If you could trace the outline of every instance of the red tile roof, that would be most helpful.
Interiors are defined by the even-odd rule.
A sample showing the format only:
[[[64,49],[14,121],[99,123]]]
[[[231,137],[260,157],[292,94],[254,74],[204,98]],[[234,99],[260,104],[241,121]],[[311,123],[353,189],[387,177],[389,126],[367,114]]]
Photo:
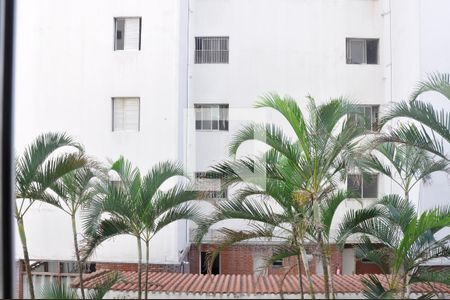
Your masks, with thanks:
[[[285,277],[282,289],[279,289],[284,276],[279,275],[269,275],[265,276],[251,275],[208,275],[192,274],[170,273],[149,273],[149,291],[153,292],[207,294],[278,294],[281,292],[287,294],[299,294],[299,284],[297,275],[288,275]],[[335,293],[361,293],[363,286],[360,280],[366,275],[334,275],[333,280]],[[118,291],[137,291],[137,272],[127,271],[129,272],[120,271],[120,281],[113,286],[111,290]],[[103,269],[96,272],[86,275],[84,279],[84,287],[88,289],[94,288],[103,281],[114,271]],[[323,277],[318,275],[312,275],[315,293],[324,293]],[[411,288],[411,293],[424,293],[433,292],[432,288],[428,285],[424,284],[414,284]],[[433,285],[435,290],[441,293],[450,293],[450,287],[444,285],[439,284]],[[306,294],[309,291],[305,275],[303,278],[303,287]],[[387,282],[384,275],[376,275],[385,286]],[[78,288],[79,282],[77,278],[71,285]],[[144,286],[144,277],[141,282]]]

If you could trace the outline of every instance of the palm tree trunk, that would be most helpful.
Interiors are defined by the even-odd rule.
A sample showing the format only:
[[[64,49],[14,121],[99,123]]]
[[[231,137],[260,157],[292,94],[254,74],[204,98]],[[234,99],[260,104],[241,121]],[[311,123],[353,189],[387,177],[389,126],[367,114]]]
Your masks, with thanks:
[[[29,290],[30,295],[31,299],[35,299],[34,288],[33,280],[32,277],[31,268],[28,250],[24,224],[23,219],[22,217],[16,217],[18,228],[20,238],[22,245],[24,257],[25,269],[27,274]],[[20,277],[23,274],[19,274]]]
[[[297,257],[298,275],[299,285],[300,289],[301,297],[302,300],[304,299],[304,292],[303,287],[302,274],[301,265],[302,263],[300,254],[298,254]]]
[[[73,237],[74,245],[76,256],[78,266],[79,278],[80,287],[82,299],[85,299],[84,285],[83,278],[83,263],[81,262],[79,250],[78,245],[77,234],[76,221],[75,214],[73,214],[72,216],[71,214],[72,225]]]
[[[312,280],[309,268],[309,265],[306,252],[304,247],[302,246],[301,245],[300,250],[305,271],[305,274],[307,278],[309,289],[309,291],[311,299],[315,299],[315,294]]]
[[[333,284],[333,273],[331,269],[331,260],[330,255],[326,255],[326,259],[327,261],[326,263],[327,267],[327,271],[329,275],[329,283],[328,281],[330,293],[331,297],[331,299],[335,299]]]
[[[322,232],[322,225],[320,213],[320,209],[318,201],[311,197],[311,200],[313,204],[313,214],[314,222],[317,232],[318,232],[317,241],[322,262],[323,272],[324,277],[325,297],[326,299],[330,299],[330,283],[327,260],[326,257],[325,253],[323,237]]]
[[[146,246],[146,258],[145,275],[145,299],[148,299],[148,280],[149,282],[148,276],[149,272],[148,268],[149,260],[149,241],[147,241],[145,242]]]
[[[328,264],[327,260],[327,256],[325,252],[322,235],[320,231],[318,234],[318,246],[320,250],[320,254],[321,258],[323,271],[325,292],[325,297],[326,299],[330,299],[330,281]]]
[[[142,279],[141,275],[142,275],[141,269],[142,257],[141,240],[139,236],[137,236],[138,254],[138,269],[137,274],[138,272],[138,299],[141,299],[142,297]]]

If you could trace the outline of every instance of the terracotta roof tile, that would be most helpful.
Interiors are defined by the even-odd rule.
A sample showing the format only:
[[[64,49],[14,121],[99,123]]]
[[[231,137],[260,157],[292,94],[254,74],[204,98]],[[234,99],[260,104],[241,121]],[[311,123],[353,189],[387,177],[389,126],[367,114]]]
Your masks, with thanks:
[[[299,286],[298,277],[294,275],[280,276],[282,275],[269,275],[265,276],[259,275],[207,275],[172,273],[155,273],[151,272],[149,275],[149,291],[156,292],[170,292],[202,294],[277,294],[281,292],[288,294],[299,294]],[[334,275],[333,279],[334,289],[336,293],[360,293],[363,288],[361,280],[365,275]],[[112,290],[119,291],[137,291],[137,272],[131,271],[120,271],[121,280],[112,287]],[[84,282],[85,288],[90,289],[94,288],[103,282],[113,271],[103,269],[98,271],[84,276]],[[324,293],[323,277],[318,275],[312,275],[315,293]],[[423,284],[416,284],[411,287],[412,293],[425,293],[433,291],[430,286]],[[432,285],[437,291],[445,293],[450,293],[450,287],[440,284]],[[306,276],[302,276],[304,292],[309,292]],[[384,275],[376,275],[385,286],[387,281]],[[79,287],[79,280],[75,279],[72,283],[73,287]],[[145,273],[142,283],[145,284]],[[284,277],[283,284],[281,290],[280,287]]]

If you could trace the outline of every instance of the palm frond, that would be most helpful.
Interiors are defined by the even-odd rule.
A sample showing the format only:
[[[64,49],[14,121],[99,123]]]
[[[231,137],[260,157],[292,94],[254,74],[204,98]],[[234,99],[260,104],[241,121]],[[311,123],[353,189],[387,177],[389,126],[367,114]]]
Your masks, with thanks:
[[[336,212],[341,204],[349,197],[349,193],[345,191],[339,191],[334,193],[329,197],[322,201],[320,205],[321,211],[322,226],[324,227],[323,232],[325,233],[326,237],[330,237],[332,223],[334,219]]]
[[[85,240],[83,241],[81,249],[82,259],[85,260],[92,255],[92,254],[99,245],[105,241],[117,236],[127,234],[132,234],[129,224],[120,219],[116,218],[110,218],[101,221],[96,231],[95,232],[91,232],[87,235]]]
[[[117,272],[111,272],[102,280],[101,284],[94,288],[93,291],[89,291],[88,295],[89,299],[103,299],[110,290],[115,284],[121,280],[121,275]]]
[[[155,223],[154,227],[151,228],[153,234],[155,234],[168,225],[176,221],[181,220],[190,220],[196,223],[200,222],[204,217],[201,211],[197,205],[190,203],[185,203],[175,206],[167,210]]]
[[[422,125],[419,129],[415,124],[400,124],[397,128],[392,128],[389,132],[382,135],[376,138],[376,142],[381,143],[391,142],[404,144],[413,146],[430,152],[444,159],[448,160],[445,153],[443,140],[435,135],[433,132],[427,131]]]
[[[295,161],[297,156],[298,151],[292,145],[293,141],[286,135],[280,127],[274,124],[260,124],[252,123],[245,126],[241,129],[234,135],[232,140],[229,146],[229,151],[231,155],[236,155],[237,152],[241,144],[248,141],[258,141],[263,143],[276,150],[287,158]]]
[[[40,298],[45,299],[78,299],[77,292],[59,281],[55,281],[55,282],[48,284],[44,285],[41,290],[40,294]]]
[[[306,131],[307,130],[306,121],[304,116],[300,108],[295,100],[289,97],[285,97],[283,98],[274,93],[263,96],[262,99],[254,105],[258,108],[266,107],[264,108],[271,108],[279,112],[289,123],[296,134],[299,141],[303,148],[307,148],[308,140],[309,138]]]
[[[65,133],[57,133],[49,132],[51,133],[46,133],[39,136],[24,150],[23,154],[18,157],[16,161],[16,179],[18,192],[22,194],[22,197],[26,197],[26,192],[25,191],[35,180],[36,175],[39,171],[42,164],[59,149],[65,147],[73,148],[82,152],[84,150],[82,145],[77,142],[71,137]]]
[[[365,278],[361,280],[364,287],[363,292],[362,291],[363,295],[366,299],[391,299],[395,298],[397,291],[389,289],[386,289],[376,275],[370,274]]]
[[[437,92],[441,94],[450,100],[450,74],[446,73],[442,73],[436,72],[437,73],[432,73],[427,76],[426,80],[419,82],[416,89],[410,97],[411,101],[417,100],[418,97],[422,94],[430,91]]]

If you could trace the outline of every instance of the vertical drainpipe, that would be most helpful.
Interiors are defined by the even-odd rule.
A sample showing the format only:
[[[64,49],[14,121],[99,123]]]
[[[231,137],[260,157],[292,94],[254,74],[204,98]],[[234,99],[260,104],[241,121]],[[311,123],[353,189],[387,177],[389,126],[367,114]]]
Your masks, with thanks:
[[[190,4],[190,0],[187,0],[187,17],[186,44],[187,49],[186,72],[186,107],[188,110],[189,106],[189,96],[190,98],[189,91],[190,93],[189,76],[190,72],[189,68],[190,64],[189,65],[190,55]],[[185,161],[187,164],[187,157],[188,149],[187,138],[189,133],[188,130],[189,126],[185,126],[185,136],[186,138],[184,146],[185,148]],[[186,245],[189,245],[189,221],[186,220]],[[188,120],[187,119],[186,117],[186,123]],[[189,115],[188,113],[187,116]]]
[[[190,23],[190,0],[181,0],[179,5],[179,33],[180,31],[179,40],[180,46],[179,59],[180,57],[179,68],[180,72],[179,77],[179,113],[178,111],[179,119],[178,157],[185,168],[187,164],[187,150],[188,134],[189,134],[187,125],[188,119],[189,97],[189,57],[190,45],[189,41],[190,37],[189,35]],[[184,222],[185,228],[185,243],[182,256],[181,257],[181,262],[183,270],[185,269],[183,263],[186,253],[186,246],[189,245],[189,221],[185,220]]]

